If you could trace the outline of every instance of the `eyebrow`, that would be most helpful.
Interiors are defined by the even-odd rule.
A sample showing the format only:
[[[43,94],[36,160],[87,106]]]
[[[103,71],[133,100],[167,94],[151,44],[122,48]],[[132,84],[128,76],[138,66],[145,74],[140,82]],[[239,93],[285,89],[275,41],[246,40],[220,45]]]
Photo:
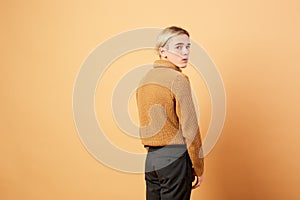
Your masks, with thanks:
[[[177,43],[174,45],[183,45],[185,43]],[[186,44],[189,45],[191,45],[191,43]]]

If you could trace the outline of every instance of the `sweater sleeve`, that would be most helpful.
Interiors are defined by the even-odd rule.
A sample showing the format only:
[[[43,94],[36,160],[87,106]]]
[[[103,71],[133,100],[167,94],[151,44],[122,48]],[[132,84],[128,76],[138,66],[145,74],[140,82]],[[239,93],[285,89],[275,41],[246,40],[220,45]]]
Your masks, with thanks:
[[[188,152],[192,162],[194,170],[197,176],[202,176],[204,169],[204,161],[203,154],[201,149],[202,145],[201,137],[196,113],[195,108],[193,102],[190,84],[188,78],[182,74],[177,76],[172,85],[172,91],[176,101],[176,114],[177,114],[184,139],[188,148]]]

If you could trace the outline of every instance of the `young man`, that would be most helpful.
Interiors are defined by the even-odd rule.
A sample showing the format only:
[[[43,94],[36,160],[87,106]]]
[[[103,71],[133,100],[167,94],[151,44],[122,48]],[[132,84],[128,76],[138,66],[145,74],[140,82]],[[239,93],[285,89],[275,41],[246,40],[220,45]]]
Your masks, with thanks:
[[[187,67],[190,49],[189,32],[179,27],[171,26],[163,30],[158,36],[156,46],[160,59],[155,61],[153,67],[141,81],[136,93],[140,124],[140,136],[143,144],[148,150],[145,169],[146,191],[147,200],[186,200],[190,199],[191,190],[199,187],[202,179],[204,164],[201,148],[201,140],[196,113],[192,98],[190,84],[187,76],[183,74],[181,69]],[[198,181],[196,185],[192,186],[192,182],[196,176]]]

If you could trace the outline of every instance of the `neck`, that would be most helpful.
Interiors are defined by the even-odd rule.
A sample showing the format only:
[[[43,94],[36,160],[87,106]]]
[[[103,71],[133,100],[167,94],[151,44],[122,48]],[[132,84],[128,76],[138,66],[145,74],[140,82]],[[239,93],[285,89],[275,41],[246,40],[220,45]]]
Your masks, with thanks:
[[[156,60],[154,63],[154,67],[168,67],[173,69],[177,71],[180,71],[181,73],[181,69],[173,63],[167,59],[164,58],[164,59],[161,58],[160,60]]]

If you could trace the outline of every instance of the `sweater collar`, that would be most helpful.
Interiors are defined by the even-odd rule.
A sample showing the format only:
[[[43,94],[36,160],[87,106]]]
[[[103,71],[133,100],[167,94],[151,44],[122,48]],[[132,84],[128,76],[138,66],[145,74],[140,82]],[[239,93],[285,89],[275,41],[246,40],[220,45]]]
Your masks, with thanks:
[[[171,62],[167,60],[163,60],[162,59],[154,61],[154,68],[165,67],[167,67],[175,70],[181,72],[182,70],[174,64]]]

